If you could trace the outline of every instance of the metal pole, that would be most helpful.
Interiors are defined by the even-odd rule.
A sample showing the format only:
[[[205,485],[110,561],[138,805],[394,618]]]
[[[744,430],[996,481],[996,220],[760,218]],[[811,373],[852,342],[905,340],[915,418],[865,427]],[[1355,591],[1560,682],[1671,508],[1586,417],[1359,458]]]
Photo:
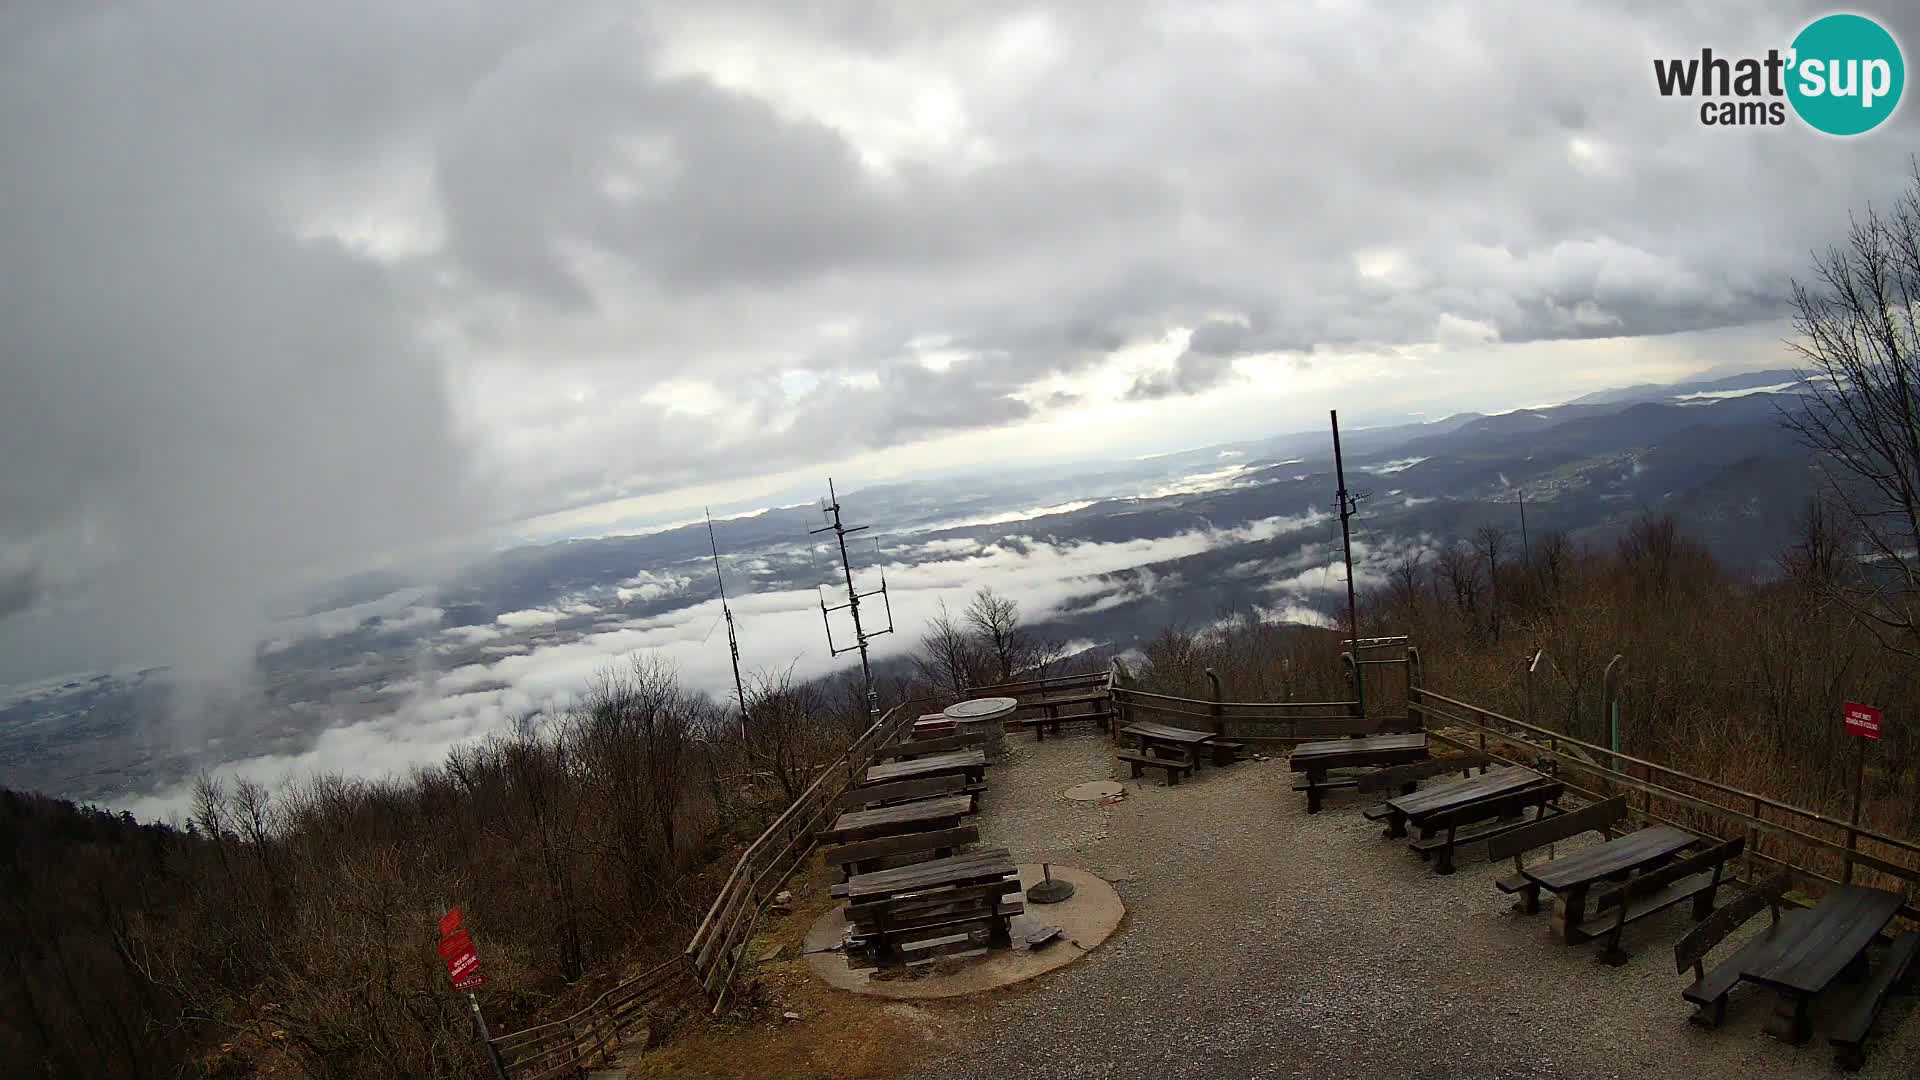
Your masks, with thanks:
[[[1856,764],[1852,807],[1846,841],[1847,853],[1845,857],[1842,882],[1849,885],[1852,881],[1854,872],[1854,852],[1856,847],[1863,800],[1865,738],[1855,737],[1856,747]]]
[[[472,990],[467,992],[473,1014],[496,1080],[509,1080],[497,1049],[492,1042],[476,995]]]
[[[713,526],[709,510],[707,514],[707,522],[710,538],[710,545],[723,612],[728,630],[728,637],[740,715],[741,734],[743,738],[747,736],[747,707],[740,667],[740,654],[734,622],[724,589],[724,585]]]
[[[1336,496],[1339,506],[1342,531],[1350,630],[1356,662],[1360,639],[1357,620],[1357,609],[1351,547],[1350,521],[1352,507],[1344,476],[1343,458],[1336,410],[1330,410],[1330,416],[1336,468],[1337,488]],[[1360,715],[1365,717],[1364,688],[1364,673],[1356,664],[1355,671],[1355,693]]]

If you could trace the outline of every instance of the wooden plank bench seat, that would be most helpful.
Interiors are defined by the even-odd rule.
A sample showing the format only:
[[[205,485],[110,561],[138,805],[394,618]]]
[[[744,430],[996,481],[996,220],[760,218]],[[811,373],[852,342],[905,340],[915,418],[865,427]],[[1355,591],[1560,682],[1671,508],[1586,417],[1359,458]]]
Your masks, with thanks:
[[[909,760],[978,747],[984,744],[986,737],[985,733],[977,730],[933,738],[916,739],[880,747],[874,753],[874,761]]]
[[[955,828],[889,836],[828,847],[823,850],[823,859],[828,866],[842,870],[842,881],[856,874],[880,869],[879,860],[892,859],[896,865],[932,858],[945,858],[955,853],[956,848],[979,841],[979,831],[975,825]]]
[[[1472,768],[1486,768],[1491,760],[1485,755],[1476,752],[1441,758],[1433,758],[1377,769],[1357,777],[1355,785],[1360,793],[1394,792],[1409,794],[1416,790],[1418,781],[1457,772],[1470,779]]]
[[[1175,786],[1182,775],[1191,775],[1194,769],[1193,760],[1189,757],[1160,756],[1136,751],[1122,751],[1116,755],[1117,759],[1128,763],[1131,768],[1131,778],[1139,779],[1143,768],[1152,767],[1164,770],[1166,786]]]
[[[1103,729],[1108,728],[1116,714],[1109,692],[1103,682],[1092,686],[1056,690],[1021,700],[1012,723],[1033,731],[1037,740],[1044,740],[1048,734],[1059,734],[1061,723],[1092,721]],[[1087,710],[1067,712],[1062,710],[1073,706],[1090,706]]]
[[[1527,914],[1539,911],[1541,885],[1525,876],[1524,856],[1527,851],[1580,835],[1588,831],[1598,831],[1607,839],[1613,838],[1615,827],[1627,817],[1627,800],[1624,795],[1616,797],[1509,831],[1488,840],[1488,859],[1493,862],[1512,857],[1514,873],[1495,880],[1495,887],[1506,894],[1518,893],[1522,896],[1515,909]]]
[[[1684,973],[1691,969],[1696,981],[1681,991],[1683,998],[1698,1007],[1690,1021],[1708,1028],[1716,1028],[1724,1019],[1727,998],[1749,962],[1758,961],[1786,940],[1780,931],[1782,898],[1792,881],[1790,873],[1781,872],[1764,879],[1705,919],[1674,945],[1676,972]],[[1705,969],[1705,959],[1713,948],[1764,908],[1771,911],[1770,927],[1712,970]]]
[[[967,794],[974,795],[976,804],[978,793],[985,790],[985,782],[971,782],[961,773],[850,788],[836,801],[836,809],[853,810],[892,805],[951,795]]]
[[[1294,747],[1289,756],[1289,766],[1292,771],[1305,774],[1304,786],[1296,784],[1295,789],[1306,791],[1308,814],[1319,813],[1325,791],[1354,786],[1349,777],[1331,777],[1332,770],[1340,769],[1389,767],[1425,760],[1429,754],[1427,738],[1423,732],[1379,733],[1356,738],[1332,739],[1303,743]]]
[[[1527,822],[1514,820],[1528,808],[1535,808],[1537,823],[1558,810],[1554,805],[1564,792],[1564,784],[1556,781],[1536,783],[1424,815],[1417,823],[1422,835],[1409,846],[1424,858],[1433,856],[1435,873],[1445,875],[1455,872],[1454,852],[1459,844],[1484,839],[1525,826]]]
[[[1856,1071],[1864,1065],[1864,1043],[1888,996],[1897,988],[1911,987],[1915,981],[1916,956],[1920,956],[1920,932],[1909,932],[1901,935],[1891,944],[1877,969],[1860,989],[1852,1004],[1837,1021],[1828,1040],[1836,1049],[1835,1065],[1843,1071]]]
[[[1598,912],[1614,911],[1612,925],[1606,933],[1606,944],[1596,959],[1609,966],[1621,966],[1631,958],[1621,946],[1621,938],[1626,925],[1687,899],[1693,900],[1693,918],[1703,920],[1712,914],[1716,892],[1723,879],[1727,862],[1737,857],[1744,849],[1744,838],[1737,837],[1632,878],[1620,887],[1600,896],[1595,904]]]

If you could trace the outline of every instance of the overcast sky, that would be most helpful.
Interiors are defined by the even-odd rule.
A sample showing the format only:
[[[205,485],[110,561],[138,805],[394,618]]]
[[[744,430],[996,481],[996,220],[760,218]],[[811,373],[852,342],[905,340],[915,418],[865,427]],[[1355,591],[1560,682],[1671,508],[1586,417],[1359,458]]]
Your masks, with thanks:
[[[1820,5],[1429,3],[748,3],[12,3],[0,20],[0,652],[80,665],[132,657],[214,671],[249,655],[267,599],[304,577],[362,567],[500,522],[621,497],[668,509],[771,492],[832,469],[853,480],[911,476],[915,469],[1177,446],[1312,426],[1334,405],[1360,416],[1512,407],[1719,366],[1778,365],[1787,283],[1859,208],[1897,193],[1916,139],[1912,105],[1866,138],[1830,140],[1799,126],[1716,131],[1652,89],[1653,57],[1780,48]]]

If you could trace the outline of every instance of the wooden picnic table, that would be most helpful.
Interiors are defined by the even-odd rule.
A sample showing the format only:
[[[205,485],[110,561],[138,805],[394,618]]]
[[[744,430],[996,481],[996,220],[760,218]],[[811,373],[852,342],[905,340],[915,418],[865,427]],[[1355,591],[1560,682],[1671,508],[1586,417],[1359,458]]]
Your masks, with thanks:
[[[1091,719],[1104,728],[1112,713],[1106,706],[1110,703],[1110,694],[1104,686],[1091,687],[1051,692],[1021,700],[1018,711],[1040,710],[1045,715],[1024,717],[1014,720],[1016,724],[1032,728],[1037,738],[1043,741],[1048,730],[1058,732],[1060,724],[1066,720]],[[1061,713],[1063,707],[1085,704],[1097,707],[1081,713]]]
[[[1773,1032],[1794,1046],[1805,1042],[1812,1035],[1808,1003],[1844,972],[1864,975],[1866,950],[1897,914],[1905,901],[1898,893],[1859,885],[1844,885],[1827,894],[1814,908],[1785,917],[1763,947],[1745,950],[1732,959],[1738,965],[1739,977],[1776,990],[1782,995],[1784,1009],[1776,1016],[1784,1024]]]
[[[1429,752],[1426,733],[1403,733],[1311,742],[1297,745],[1288,756],[1291,771],[1306,773],[1306,780],[1294,788],[1306,791],[1308,814],[1320,811],[1323,793],[1329,789],[1355,786],[1358,781],[1352,778],[1329,779],[1328,773],[1335,768],[1383,767],[1426,759]]]
[[[1489,799],[1545,782],[1547,777],[1531,769],[1516,766],[1398,796],[1385,802],[1388,837],[1405,837],[1407,824],[1419,825],[1432,815]]]
[[[1584,849],[1573,854],[1519,869],[1522,877],[1556,895],[1555,925],[1569,945],[1586,940],[1591,936],[1582,929],[1589,889],[1595,884],[1610,879],[1618,879],[1663,862],[1698,842],[1701,837],[1677,828],[1662,825],[1638,830]]]
[[[1160,745],[1178,749],[1193,757],[1197,766],[1199,760],[1195,749],[1217,739],[1216,733],[1175,727],[1148,721],[1137,721],[1121,729],[1121,734],[1135,736],[1143,746]]]
[[[943,775],[964,774],[973,780],[983,779],[986,765],[986,755],[982,749],[976,748],[909,760],[887,762],[869,767],[863,783],[875,784]]]
[[[920,963],[941,955],[969,955],[990,945],[1010,946],[1010,919],[1023,911],[1018,872],[1006,848],[990,848],[903,867],[852,876],[844,885],[831,887],[832,895],[847,897],[847,920],[873,963],[892,961]]]
[[[840,814],[831,825],[819,834],[822,842],[833,843],[872,839],[904,833],[949,829],[957,826],[961,817],[972,812],[973,800],[972,795],[962,794],[929,799],[870,809],[850,811]]]

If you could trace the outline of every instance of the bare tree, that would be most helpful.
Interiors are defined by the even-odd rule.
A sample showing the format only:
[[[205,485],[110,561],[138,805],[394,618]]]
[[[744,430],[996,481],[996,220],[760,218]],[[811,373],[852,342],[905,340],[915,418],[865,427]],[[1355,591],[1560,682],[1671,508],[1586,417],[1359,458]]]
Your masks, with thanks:
[[[1410,616],[1417,616],[1421,605],[1424,574],[1422,564],[1426,550],[1412,547],[1398,560],[1389,572],[1389,602]]]
[[[1479,568],[1473,550],[1455,542],[1439,549],[1437,557],[1439,575],[1447,586],[1459,611],[1470,620],[1476,618],[1480,583]]]
[[[1000,682],[1010,681],[1016,672],[1025,665],[1028,635],[1021,625],[1016,602],[995,593],[990,586],[982,586],[963,614]]]
[[[943,600],[936,614],[928,619],[927,627],[913,661],[923,678],[935,687],[958,696],[963,696],[972,684],[979,665],[977,646],[964,625],[953,617]]]
[[[1490,523],[1481,526],[1475,531],[1473,543],[1476,551],[1487,564],[1489,596],[1489,625],[1493,640],[1498,641],[1501,634],[1501,617],[1498,582],[1500,558],[1509,535],[1505,527]]]
[[[1542,590],[1550,605],[1558,600],[1567,584],[1566,580],[1574,555],[1572,545],[1565,531],[1554,530],[1543,534],[1534,546],[1533,557]]]
[[[1815,262],[1813,283],[1794,282],[1795,328],[1799,336],[1789,344],[1805,362],[1802,374],[1811,387],[1801,406],[1783,411],[1783,421],[1815,454],[1833,500],[1853,528],[1871,562],[1858,587],[1838,590],[1884,645],[1908,657],[1920,657],[1920,477],[1920,217],[1920,172],[1918,168],[1906,191],[1886,214],[1871,210],[1852,224],[1846,245],[1831,248]]]

